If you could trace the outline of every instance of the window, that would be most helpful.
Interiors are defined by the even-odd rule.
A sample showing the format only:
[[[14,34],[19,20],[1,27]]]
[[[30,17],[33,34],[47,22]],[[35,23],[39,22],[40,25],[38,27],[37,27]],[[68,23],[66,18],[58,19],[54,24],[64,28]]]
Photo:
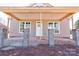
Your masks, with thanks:
[[[60,29],[60,24],[55,22],[54,25],[54,31],[55,33],[59,33]]]
[[[23,32],[24,31],[24,27],[25,23],[24,22],[20,22],[20,32]]]
[[[60,23],[58,22],[49,22],[48,29],[53,29],[55,34],[61,33],[60,32]]]
[[[30,28],[30,22],[25,22],[25,29],[28,28]]]
[[[20,26],[20,32],[24,32],[24,29],[29,28],[30,28],[30,22],[20,22],[19,28]]]
[[[48,29],[53,29],[53,23],[49,23]]]

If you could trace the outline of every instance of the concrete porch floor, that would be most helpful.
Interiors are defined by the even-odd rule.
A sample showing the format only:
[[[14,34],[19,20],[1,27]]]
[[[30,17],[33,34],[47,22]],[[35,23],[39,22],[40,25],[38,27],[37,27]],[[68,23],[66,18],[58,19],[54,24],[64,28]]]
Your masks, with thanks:
[[[21,45],[21,43],[23,39],[21,38],[9,38],[7,42],[10,44],[12,44],[10,46],[2,48],[1,50],[6,50],[15,49],[15,47]],[[75,46],[76,45],[74,40],[65,38],[54,38],[55,40],[55,45],[62,45],[60,46],[64,45],[62,46],[66,45],[70,45]],[[48,44],[48,40],[46,39],[40,39],[42,40],[38,39],[30,39],[30,44],[33,44],[38,43],[39,45],[37,47],[40,45],[47,45]],[[9,43],[9,42],[10,42],[11,43]]]
[[[57,45],[61,45],[68,44],[75,45],[75,41],[73,39],[65,38],[54,38],[56,46]],[[48,44],[48,39],[37,39],[32,37],[31,39],[30,37],[30,40],[31,44],[35,43],[44,44]],[[10,38],[7,40],[13,40],[12,43],[15,39],[15,41],[20,41],[20,42],[24,39],[20,38]]]
[[[75,45],[75,41],[73,39],[61,38],[54,38],[56,46],[57,45],[61,45],[68,44]],[[45,40],[35,40],[41,44],[48,44],[48,40],[46,39],[47,40],[43,39]]]

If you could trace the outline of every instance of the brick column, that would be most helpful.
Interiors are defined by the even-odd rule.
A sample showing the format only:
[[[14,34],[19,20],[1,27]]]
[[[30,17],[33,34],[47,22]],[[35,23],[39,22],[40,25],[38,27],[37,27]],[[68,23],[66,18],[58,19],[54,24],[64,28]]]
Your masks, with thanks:
[[[5,43],[4,45],[4,40],[7,39],[7,29],[3,28],[0,28],[0,48],[4,47]]]
[[[77,46],[79,46],[79,29],[74,29],[73,31],[72,29],[73,40],[75,40]]]
[[[55,46],[54,45],[54,34],[53,29],[48,29],[48,41],[49,47]]]
[[[28,47],[29,46],[29,42],[30,32],[29,28],[25,29],[24,30],[23,41],[23,47]]]
[[[4,44],[3,39],[3,32],[1,28],[0,30],[0,48],[3,47],[3,42]]]

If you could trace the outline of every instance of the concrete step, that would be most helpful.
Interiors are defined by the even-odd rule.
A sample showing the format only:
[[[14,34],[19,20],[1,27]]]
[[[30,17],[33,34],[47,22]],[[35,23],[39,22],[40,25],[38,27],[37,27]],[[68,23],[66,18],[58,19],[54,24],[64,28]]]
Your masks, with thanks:
[[[8,47],[1,48],[0,50],[6,50],[15,49],[15,47],[8,46]]]

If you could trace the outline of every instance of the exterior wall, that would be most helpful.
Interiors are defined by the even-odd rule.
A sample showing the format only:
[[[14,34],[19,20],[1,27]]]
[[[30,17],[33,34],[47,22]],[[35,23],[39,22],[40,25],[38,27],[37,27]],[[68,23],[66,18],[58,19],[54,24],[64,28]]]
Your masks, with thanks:
[[[19,31],[19,22],[17,20],[13,19],[11,20],[10,21],[10,27],[9,32],[10,34],[8,35],[13,36],[22,36],[22,35]]]
[[[70,32],[69,23],[69,19],[66,19],[62,21],[60,27],[61,32],[60,30],[61,33],[61,36],[64,37],[69,37],[70,36]]]
[[[69,20],[65,19],[65,20],[60,22],[60,34],[56,34],[55,36],[64,37],[69,37],[70,35],[69,24]],[[10,29],[10,36],[22,36],[22,33],[19,32],[19,22],[15,20],[11,20],[10,24],[11,22]],[[43,23],[43,37],[47,37],[48,35],[48,22],[50,22],[48,20],[44,20],[42,21]],[[29,34],[33,37],[36,36],[36,21],[34,20],[30,20],[31,24],[31,34]],[[51,22],[51,19],[50,21]]]
[[[31,23],[31,35],[32,37],[36,35],[36,21],[30,21]]]
[[[48,21],[45,21],[44,19],[43,24],[43,34],[44,36],[48,36]]]

